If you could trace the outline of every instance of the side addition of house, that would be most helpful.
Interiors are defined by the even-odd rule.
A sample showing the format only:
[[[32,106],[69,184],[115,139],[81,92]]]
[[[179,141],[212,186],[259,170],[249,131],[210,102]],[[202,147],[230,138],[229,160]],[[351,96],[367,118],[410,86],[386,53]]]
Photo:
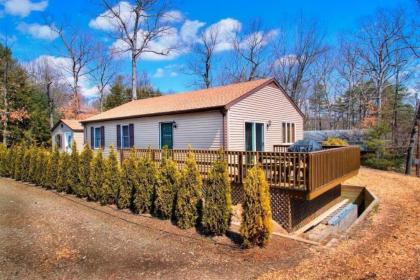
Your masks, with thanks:
[[[52,147],[58,149],[62,151],[70,152],[71,150],[73,141],[75,141],[78,150],[80,151],[83,147],[83,127],[81,123],[77,120],[66,119],[62,119],[55,124],[55,126],[51,129],[52,141]]]
[[[195,149],[218,149],[223,147],[227,150],[272,151],[275,144],[290,144],[303,138],[303,114],[274,79],[262,79],[253,81],[188,92],[132,101],[128,103],[81,121],[84,127],[84,141],[94,148],[107,148],[111,145],[117,148],[128,148],[132,147],[143,148],[161,148],[165,146],[175,149],[184,149],[190,146]]]

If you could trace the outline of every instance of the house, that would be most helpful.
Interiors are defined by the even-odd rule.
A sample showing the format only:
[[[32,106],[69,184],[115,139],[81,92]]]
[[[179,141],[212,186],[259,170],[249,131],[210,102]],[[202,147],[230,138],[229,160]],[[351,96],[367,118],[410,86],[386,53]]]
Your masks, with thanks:
[[[72,145],[74,139],[78,150],[81,150],[83,147],[83,127],[79,120],[67,119],[60,119],[54,126],[51,130],[52,142],[52,147],[57,148],[62,151],[70,152]]]
[[[184,149],[190,146],[196,149],[206,149],[213,150],[222,147],[226,150],[251,151],[272,151],[275,144],[289,144],[303,138],[303,127],[304,115],[276,81],[275,79],[263,79],[239,83],[188,92],[132,101],[81,121],[84,127],[84,141],[96,149],[101,148],[107,149],[111,145],[118,148],[128,148],[132,147],[143,148],[160,148],[164,146],[175,149]]]

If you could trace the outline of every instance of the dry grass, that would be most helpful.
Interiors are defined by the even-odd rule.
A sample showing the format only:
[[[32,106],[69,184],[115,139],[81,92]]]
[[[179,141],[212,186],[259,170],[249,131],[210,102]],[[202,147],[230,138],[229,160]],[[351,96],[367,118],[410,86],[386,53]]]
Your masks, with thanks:
[[[346,183],[350,184],[367,186],[380,200],[379,206],[370,214],[366,220],[353,228],[347,240],[341,241],[335,248],[313,248],[308,256],[297,266],[263,275],[260,279],[420,279],[419,269],[420,265],[420,229],[419,225],[420,217],[420,179],[390,172],[386,172],[363,168],[357,177],[353,178]]]

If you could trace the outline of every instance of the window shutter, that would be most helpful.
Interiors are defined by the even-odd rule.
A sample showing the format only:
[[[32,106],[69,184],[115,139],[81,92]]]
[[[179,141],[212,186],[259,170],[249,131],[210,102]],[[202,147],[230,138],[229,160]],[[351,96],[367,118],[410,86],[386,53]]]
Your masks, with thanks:
[[[117,148],[120,149],[121,149],[121,126],[119,125],[116,126],[117,132]]]
[[[105,130],[104,126],[101,126],[100,130],[101,132],[101,147],[104,148],[105,148]]]
[[[130,147],[133,147],[134,145],[134,124],[129,124],[129,141]]]
[[[92,150],[94,147],[94,127],[91,127],[90,129],[90,133],[91,145],[90,143]]]

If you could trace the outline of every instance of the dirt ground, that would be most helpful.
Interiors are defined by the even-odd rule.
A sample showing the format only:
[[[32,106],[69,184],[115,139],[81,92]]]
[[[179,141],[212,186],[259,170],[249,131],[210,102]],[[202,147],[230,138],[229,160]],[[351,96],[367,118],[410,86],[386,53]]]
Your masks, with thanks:
[[[183,231],[167,222],[118,210],[109,206],[103,206],[68,195],[61,194],[6,179],[0,179],[0,279],[193,279],[251,279],[259,277],[269,279],[420,279],[419,266],[419,221],[420,179],[362,168],[360,174],[348,184],[366,185],[380,198],[380,205],[368,218],[353,229],[349,238],[332,247],[315,246],[275,236],[270,245],[263,249],[241,250],[227,237],[212,239],[201,236],[193,230]]]
[[[312,247],[307,254],[305,252],[305,259],[296,266],[263,275],[260,279],[420,279],[420,178],[406,176],[395,173],[362,168],[358,176],[351,179],[347,183],[353,185],[367,186],[380,200],[379,204],[362,223],[357,224],[351,231],[348,237],[333,248],[317,247]]]

